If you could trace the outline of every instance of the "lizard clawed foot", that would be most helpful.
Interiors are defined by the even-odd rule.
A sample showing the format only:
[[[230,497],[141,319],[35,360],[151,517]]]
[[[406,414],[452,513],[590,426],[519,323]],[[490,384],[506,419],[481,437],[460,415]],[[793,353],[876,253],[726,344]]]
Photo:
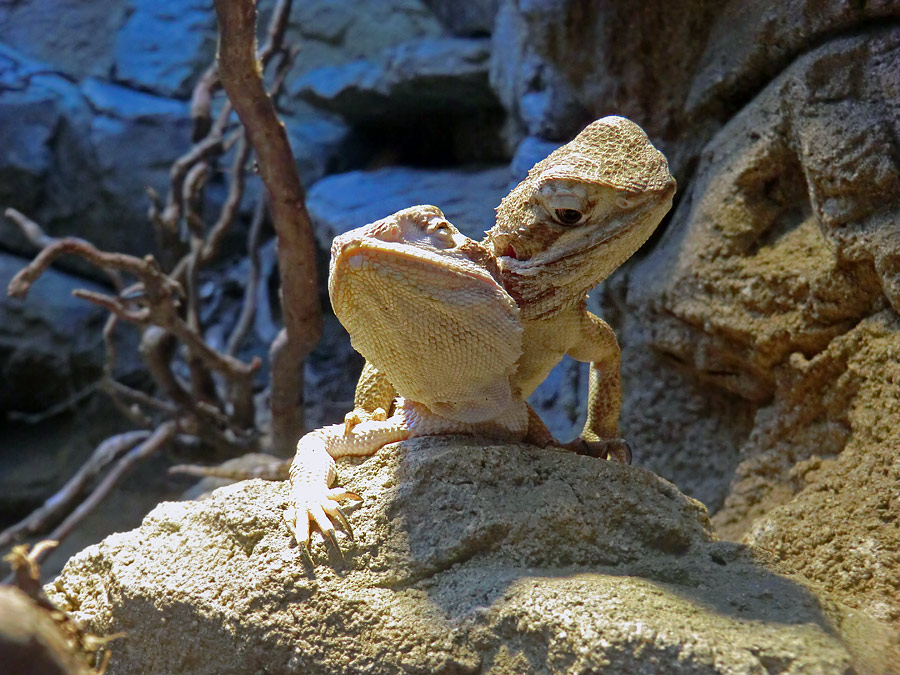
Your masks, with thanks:
[[[632,451],[628,442],[623,438],[610,438],[594,440],[589,440],[582,438],[578,438],[562,446],[565,448],[579,454],[608,460],[623,464],[632,464]]]
[[[292,488],[289,507],[284,511],[284,518],[296,541],[306,548],[308,555],[310,551],[310,541],[313,528],[318,529],[326,540],[330,542],[340,554],[341,550],[336,537],[335,524],[339,525],[346,532],[350,539],[354,540],[354,535],[346,515],[338,503],[347,499],[362,501],[360,496],[343,488],[323,488],[318,485],[299,482]]]

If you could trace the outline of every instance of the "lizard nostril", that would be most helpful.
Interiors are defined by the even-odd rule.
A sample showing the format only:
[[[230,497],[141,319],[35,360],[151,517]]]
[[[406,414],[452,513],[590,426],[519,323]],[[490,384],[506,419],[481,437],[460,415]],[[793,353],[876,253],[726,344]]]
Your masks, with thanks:
[[[371,234],[378,239],[385,242],[399,242],[403,240],[402,229],[395,223],[386,223],[381,227],[380,227]]]

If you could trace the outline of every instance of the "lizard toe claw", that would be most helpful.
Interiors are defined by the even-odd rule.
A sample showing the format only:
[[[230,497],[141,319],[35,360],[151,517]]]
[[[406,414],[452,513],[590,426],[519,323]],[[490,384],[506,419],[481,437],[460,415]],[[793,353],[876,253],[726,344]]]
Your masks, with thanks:
[[[347,413],[344,418],[344,435],[348,436],[352,434],[355,428],[363,422],[376,421],[382,422],[388,420],[388,415],[384,408],[378,407],[372,411],[368,411],[362,408],[357,408],[352,411]]]
[[[575,453],[624,464],[632,464],[632,451],[628,442],[623,438],[607,438],[595,440],[590,440],[582,438],[578,438],[573,441],[564,445],[565,448],[574,451]]]
[[[351,526],[344,511],[336,504],[326,509],[326,513],[330,516],[329,517],[340,522],[342,528],[351,540],[356,540]]]
[[[362,501],[362,497],[355,493],[340,487],[328,489],[328,499],[336,501],[342,501],[346,499],[350,499],[356,501]]]
[[[309,552],[310,533],[309,522],[309,517],[306,513],[298,520],[297,514],[298,510],[293,506],[289,506],[285,511],[283,516],[289,529],[298,543],[306,548],[308,554]]]
[[[336,532],[332,523],[331,516],[338,520],[340,519],[334,515],[334,507],[323,502],[322,504],[311,505],[308,511],[309,515],[309,519],[321,533],[323,537],[337,552],[342,559],[343,553],[337,539]],[[309,550],[309,545],[307,541],[307,550]]]
[[[630,444],[624,439],[615,439],[618,443],[611,444],[607,452],[607,459],[610,461],[614,461],[623,464],[629,465],[632,464],[633,454]]]
[[[340,551],[335,528],[336,523],[353,541],[354,535],[349,520],[337,502],[347,499],[359,501],[363,499],[358,495],[343,488],[317,488],[309,484],[296,484],[292,492],[289,505],[284,514],[284,519],[297,542],[309,551],[312,532],[316,528],[334,548]]]
[[[344,435],[350,435],[355,427],[363,421],[363,420],[357,409],[346,414],[344,418]]]

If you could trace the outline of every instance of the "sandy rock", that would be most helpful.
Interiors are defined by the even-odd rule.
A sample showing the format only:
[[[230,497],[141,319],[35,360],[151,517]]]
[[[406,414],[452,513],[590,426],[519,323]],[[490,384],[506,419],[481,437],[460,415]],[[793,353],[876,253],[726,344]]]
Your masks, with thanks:
[[[343,562],[316,542],[312,567],[293,545],[281,519],[286,485],[251,481],[220,489],[204,502],[165,503],[149,514],[139,530],[112,536],[74,557],[47,592],[95,631],[125,630],[130,637],[115,645],[111,674],[150,668],[159,673],[254,672],[587,672],[605,668],[617,672],[761,672],[777,663],[779,672],[847,673],[853,658],[834,632],[836,618],[880,640],[879,624],[845,614],[798,582],[767,570],[764,561],[740,545],[715,542],[704,508],[649,472],[551,450],[483,444],[469,439],[440,438],[389,447],[355,467],[342,467],[343,483],[366,497],[352,515],[356,544],[341,538],[347,553]]]
[[[895,580],[900,533],[894,518],[898,496],[897,451],[900,396],[892,383],[900,344],[898,320],[900,177],[889,138],[898,136],[897,64],[900,60],[900,31],[894,29],[863,37],[836,39],[798,60],[728,123],[706,147],[695,177],[657,248],[631,271],[627,298],[628,314],[643,332],[634,345],[660,353],[706,383],[746,400],[739,426],[730,408],[707,409],[706,424],[732,426],[731,449],[738,447],[740,457],[724,507],[714,517],[720,534],[764,546],[790,567],[832,591],[848,603],[900,626],[900,603]],[[703,464],[704,454],[682,443],[680,461]]]
[[[764,86],[791,62],[834,36],[867,31],[900,15],[897,2],[851,3],[820,3],[809,0],[773,4],[764,0],[731,0],[719,3],[695,2],[674,3],[658,0],[650,2],[561,0],[550,2],[509,2],[502,7],[494,35],[496,41],[504,11],[513,13],[512,32],[503,42],[524,44],[542,60],[553,67],[593,119],[606,114],[621,114],[639,123],[655,141],[660,141],[677,179],[683,180],[690,172],[705,143]],[[505,83],[515,79],[520,68],[526,70],[532,67],[525,59],[517,59]],[[502,95],[506,108],[517,114]]]
[[[900,628],[900,475],[900,431],[895,423],[900,415],[900,365],[900,319],[889,309],[867,318],[808,361],[798,355],[792,359],[793,373],[786,378],[771,407],[761,411],[746,452],[750,455],[738,469],[733,490],[716,520],[721,532],[735,536],[747,528],[743,540],[770,551],[789,568],[801,573],[849,604]],[[826,392],[814,397],[811,392]]]

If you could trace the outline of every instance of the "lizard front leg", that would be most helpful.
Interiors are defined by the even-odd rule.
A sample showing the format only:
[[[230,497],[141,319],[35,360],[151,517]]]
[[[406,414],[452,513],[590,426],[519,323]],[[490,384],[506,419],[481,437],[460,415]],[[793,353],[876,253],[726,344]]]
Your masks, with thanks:
[[[437,415],[421,404],[398,397],[395,402],[393,415],[384,420],[366,419],[353,426],[350,432],[345,432],[345,424],[330,425],[310,432],[300,439],[295,457],[290,467],[289,478],[291,489],[288,506],[284,518],[297,541],[308,548],[311,533],[310,524],[314,525],[337,547],[333,522],[339,523],[351,535],[349,523],[337,503],[346,499],[360,500],[360,496],[341,488],[332,488],[336,479],[335,459],[344,456],[369,456],[386,444],[415,437],[454,433],[482,435],[504,440],[520,440],[527,434],[529,413],[525,403],[517,399],[496,419],[473,423],[451,420]]]
[[[356,386],[354,398],[354,409],[345,416],[345,433],[349,434],[356,425],[366,420],[386,421],[388,415],[392,413],[393,404],[398,394],[384,373],[367,361],[364,366]]]
[[[586,423],[579,439],[572,448],[598,456],[603,456],[622,463],[631,463],[631,451],[624,439],[619,436],[618,423],[622,399],[622,393],[620,369],[621,352],[613,330],[606,322],[586,310],[581,316],[578,333],[578,342],[568,350],[568,354],[577,361],[590,362],[590,372]]]
[[[336,478],[335,459],[344,456],[369,456],[386,444],[406,439],[411,434],[406,418],[402,415],[395,415],[384,420],[364,420],[354,425],[349,432],[345,430],[345,424],[330,425],[307,433],[298,442],[296,454],[289,470],[290,493],[289,504],[284,517],[297,542],[309,548],[311,522],[337,547],[333,522],[339,522],[352,538],[352,530],[338,503],[346,499],[361,500],[359,496],[342,488],[333,488]]]

